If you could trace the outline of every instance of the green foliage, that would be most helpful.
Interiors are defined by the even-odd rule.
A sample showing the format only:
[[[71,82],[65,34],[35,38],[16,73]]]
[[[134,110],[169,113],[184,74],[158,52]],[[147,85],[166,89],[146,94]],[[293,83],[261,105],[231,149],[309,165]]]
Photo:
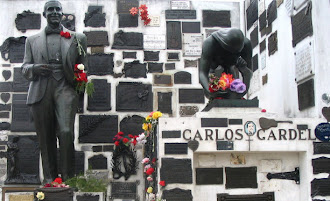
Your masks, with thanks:
[[[95,178],[90,176],[85,177],[80,175],[69,179],[64,182],[67,186],[68,185],[73,188],[77,188],[79,191],[84,192],[106,192],[108,183],[106,180],[100,179]]]

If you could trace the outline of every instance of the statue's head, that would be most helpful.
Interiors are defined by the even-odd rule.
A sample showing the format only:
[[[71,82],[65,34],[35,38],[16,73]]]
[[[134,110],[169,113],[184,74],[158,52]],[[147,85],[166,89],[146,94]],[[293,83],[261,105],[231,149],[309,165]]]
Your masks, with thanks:
[[[244,38],[245,38],[241,30],[236,28],[229,28],[227,29],[222,29],[214,33],[213,34],[220,45],[226,50],[232,53],[236,54],[242,51],[242,50],[244,46]]]
[[[62,8],[62,7],[61,3],[57,0],[49,0],[45,3],[44,8],[43,16],[47,19],[47,23],[52,26],[58,26],[61,22],[63,13]]]

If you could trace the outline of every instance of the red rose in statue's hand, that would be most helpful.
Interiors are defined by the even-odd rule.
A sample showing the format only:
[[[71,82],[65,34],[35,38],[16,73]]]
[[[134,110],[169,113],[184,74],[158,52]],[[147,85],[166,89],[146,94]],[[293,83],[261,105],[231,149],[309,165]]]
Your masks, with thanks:
[[[154,168],[149,168],[146,172],[147,175],[151,175],[154,171]]]

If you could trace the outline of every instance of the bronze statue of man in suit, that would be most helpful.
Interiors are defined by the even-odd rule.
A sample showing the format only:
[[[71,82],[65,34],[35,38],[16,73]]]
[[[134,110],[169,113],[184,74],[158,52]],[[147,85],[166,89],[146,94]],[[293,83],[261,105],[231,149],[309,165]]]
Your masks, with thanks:
[[[74,72],[74,68],[75,64],[84,64],[87,68],[87,59],[84,54],[81,54],[81,49],[86,53],[86,36],[83,34],[75,33],[68,30],[61,25],[61,21],[63,15],[61,3],[57,0],[50,0],[45,3],[43,15],[47,20],[47,26],[44,30],[37,34],[27,38],[25,50],[24,62],[21,68],[23,75],[30,81],[27,102],[31,107],[37,134],[39,141],[41,153],[44,178],[44,182],[51,182],[58,176],[57,151],[57,136],[59,140],[60,160],[59,160],[63,181],[74,176],[74,126],[75,118],[78,102],[78,95],[75,89]]]

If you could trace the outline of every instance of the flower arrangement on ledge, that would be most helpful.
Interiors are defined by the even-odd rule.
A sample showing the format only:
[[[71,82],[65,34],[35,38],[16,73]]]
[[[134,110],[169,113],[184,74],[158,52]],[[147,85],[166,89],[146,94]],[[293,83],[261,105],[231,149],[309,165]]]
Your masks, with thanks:
[[[246,89],[246,85],[239,79],[233,79],[233,75],[231,74],[222,73],[220,78],[215,76],[216,75],[212,74],[210,75],[209,84],[209,91],[212,93],[216,92],[220,90],[224,91],[229,88],[232,91],[238,93],[244,93]]]
[[[150,24],[151,20],[149,17],[148,10],[147,11],[148,7],[144,4],[142,5],[138,8],[137,7],[133,7],[129,10],[131,15],[134,16],[140,12],[141,21],[142,19],[144,22],[145,27],[146,25]]]
[[[66,183],[63,183],[62,179],[58,177],[54,181],[50,183],[46,183],[43,187],[44,188],[68,188],[71,186],[64,184]],[[39,200],[37,201],[44,200],[45,198],[45,194],[42,192],[37,192],[36,197]]]

